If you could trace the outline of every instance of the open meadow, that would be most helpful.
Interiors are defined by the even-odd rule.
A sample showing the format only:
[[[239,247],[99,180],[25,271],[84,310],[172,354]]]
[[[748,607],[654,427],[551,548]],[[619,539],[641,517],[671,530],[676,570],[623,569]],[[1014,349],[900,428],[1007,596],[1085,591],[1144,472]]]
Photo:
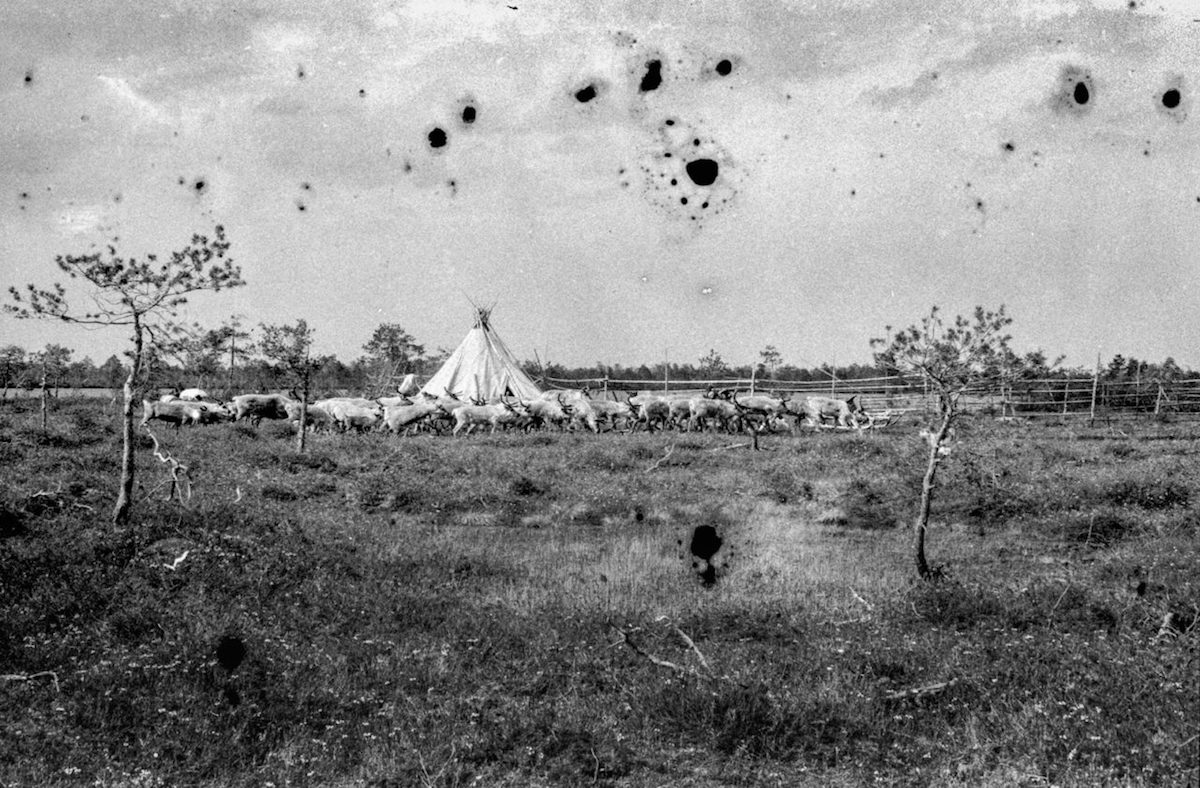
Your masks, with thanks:
[[[110,524],[119,468],[119,413],[105,400],[62,400],[42,433],[36,402],[0,403],[0,786],[506,786],[1197,785],[1200,726],[1200,424],[1149,422],[1112,427],[965,419],[939,480],[927,550],[944,577],[933,584],[916,580],[910,541],[927,449],[911,423],[873,433],[829,432],[764,436],[756,453],[743,435],[679,434],[314,435],[300,456],[285,424],[154,427],[163,448],[189,468],[190,501],[167,501],[168,474],[141,433],[137,503],[127,526]]]

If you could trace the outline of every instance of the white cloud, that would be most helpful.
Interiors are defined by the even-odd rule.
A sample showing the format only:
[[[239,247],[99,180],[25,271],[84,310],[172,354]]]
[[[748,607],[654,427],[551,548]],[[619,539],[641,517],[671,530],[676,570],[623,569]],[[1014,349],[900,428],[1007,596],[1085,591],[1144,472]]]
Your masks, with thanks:
[[[97,77],[110,93],[134,111],[139,121],[158,124],[166,124],[171,122],[170,116],[156,104],[146,99],[137,93],[125,78],[102,76]]]

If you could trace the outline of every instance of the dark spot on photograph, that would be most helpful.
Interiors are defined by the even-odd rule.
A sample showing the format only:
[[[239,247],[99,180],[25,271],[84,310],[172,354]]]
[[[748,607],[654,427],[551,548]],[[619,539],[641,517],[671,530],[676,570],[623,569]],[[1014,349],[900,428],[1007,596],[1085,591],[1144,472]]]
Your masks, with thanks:
[[[1002,149],[1007,152],[1011,152],[1015,151],[1015,146],[1013,142],[1009,141],[1002,144]]]
[[[358,96],[361,98],[365,98],[366,97],[366,93],[365,89],[360,88],[358,92]]]
[[[438,149],[445,147],[448,141],[447,136],[445,131],[439,127],[435,127],[427,134],[428,142],[431,148]]]
[[[194,181],[193,186],[194,189],[198,194],[203,193],[207,189],[208,185],[207,181],[203,178],[198,178]]]
[[[301,188],[306,191],[311,191],[311,183],[307,182],[302,182],[301,184]]]
[[[468,125],[475,122],[477,112],[475,107],[471,105],[467,105],[462,109],[461,118],[463,123]]]
[[[667,126],[674,126],[675,124],[675,120],[673,119],[666,119],[663,123]]]
[[[306,76],[306,70],[302,64],[297,66],[296,74],[299,79],[304,79]]]
[[[596,86],[593,84],[589,84],[573,93],[575,98],[579,103],[587,103],[596,98],[598,94]]]
[[[1162,105],[1168,109],[1174,109],[1179,106],[1181,99],[1181,95],[1179,90],[1175,88],[1171,88],[1164,92],[1161,99]]]
[[[721,59],[716,65],[714,70],[721,76],[727,76],[731,74],[733,69],[732,62],[728,59]]]
[[[32,70],[27,70],[24,75],[24,84],[27,86],[31,85],[33,81],[33,74]]]
[[[216,648],[216,656],[219,664],[228,671],[236,670],[243,660],[247,652],[246,646],[238,637],[225,635],[219,642]]]
[[[1089,101],[1091,97],[1091,93],[1086,83],[1082,81],[1075,83],[1073,91],[1073,98],[1076,103],[1082,105],[1086,105]]]
[[[688,162],[685,168],[688,175],[694,183],[700,186],[709,186],[715,182],[719,174],[719,165],[715,160],[707,158],[700,158]]]
[[[639,87],[639,91],[643,93],[653,91],[659,88],[662,82],[662,73],[661,75],[662,63],[659,59],[647,61],[645,73],[642,78]]]
[[[404,173],[408,173],[412,172],[413,167],[411,161],[405,160],[403,167]]]
[[[122,202],[123,196],[120,192],[114,194],[113,199],[114,203],[118,203]]]
[[[296,203],[297,207],[300,212],[305,212],[307,209],[306,204],[301,200],[297,200]]]
[[[687,197],[685,196],[680,198],[680,203],[683,205],[687,205],[689,201]]]
[[[689,547],[690,553],[701,560],[708,561],[720,550],[723,540],[712,525],[700,525],[694,529]]]

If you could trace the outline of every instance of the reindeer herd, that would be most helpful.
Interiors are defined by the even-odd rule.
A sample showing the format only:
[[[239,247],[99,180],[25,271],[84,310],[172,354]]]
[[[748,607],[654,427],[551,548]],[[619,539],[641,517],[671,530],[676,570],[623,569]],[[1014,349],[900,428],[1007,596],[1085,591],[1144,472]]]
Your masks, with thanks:
[[[864,430],[879,426],[854,395],[846,399],[818,396],[791,397],[713,389],[694,396],[639,392],[620,399],[594,398],[588,389],[550,390],[531,400],[503,396],[489,402],[461,399],[448,392],[439,397],[409,389],[407,393],[373,399],[344,397],[319,399],[304,406],[294,394],[245,394],[221,404],[197,388],[143,401],[143,426],[156,419],[179,426],[245,421],[257,426],[263,419],[286,420],[298,429],[303,411],[306,428],[316,431],[361,433],[381,430],[410,436],[419,432],[465,435],[480,429],[530,431],[543,430],[603,432],[672,431],[768,432],[796,430],[801,427]]]

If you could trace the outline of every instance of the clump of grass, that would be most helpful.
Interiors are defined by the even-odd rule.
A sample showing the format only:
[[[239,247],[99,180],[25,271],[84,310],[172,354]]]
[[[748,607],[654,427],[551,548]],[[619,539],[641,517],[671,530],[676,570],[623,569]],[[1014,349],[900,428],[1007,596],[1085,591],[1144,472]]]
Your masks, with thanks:
[[[905,504],[899,499],[894,485],[888,486],[877,480],[865,478],[855,478],[848,483],[837,499],[837,508],[841,515],[839,524],[865,530],[882,530],[894,528],[900,524],[901,520],[898,512],[903,511]]]
[[[1118,509],[1103,508],[1087,512],[1080,511],[1063,513],[1053,529],[1059,537],[1069,542],[1097,548],[1109,547],[1142,530],[1144,526],[1134,514]]]

